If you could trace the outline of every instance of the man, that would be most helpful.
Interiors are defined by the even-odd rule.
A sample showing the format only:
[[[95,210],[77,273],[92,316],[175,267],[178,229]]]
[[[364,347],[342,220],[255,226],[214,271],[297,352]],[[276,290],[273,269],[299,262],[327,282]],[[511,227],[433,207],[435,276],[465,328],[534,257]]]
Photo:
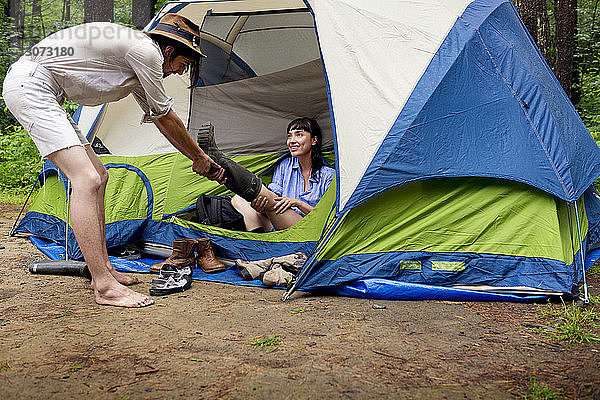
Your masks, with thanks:
[[[201,54],[200,47],[199,27],[180,15],[168,14],[147,34],[111,23],[92,23],[80,25],[54,33],[33,47],[10,68],[3,85],[3,97],[8,108],[28,132],[44,158],[50,159],[71,181],[72,191],[70,215],[73,230],[91,274],[95,300],[99,304],[128,307],[141,307],[153,304],[153,299],[125,287],[138,282],[135,278],[116,272],[108,259],[105,234],[104,199],[108,173],[77,126],[59,104],[65,97],[83,105],[92,106],[119,100],[132,93],[144,112],[146,121],[152,121],[169,141],[193,162],[192,169],[199,174],[224,184],[224,170],[207,156],[190,137],[183,123],[172,108],[173,100],[164,91],[162,79],[171,74],[182,74],[191,67],[192,83],[198,77]]]

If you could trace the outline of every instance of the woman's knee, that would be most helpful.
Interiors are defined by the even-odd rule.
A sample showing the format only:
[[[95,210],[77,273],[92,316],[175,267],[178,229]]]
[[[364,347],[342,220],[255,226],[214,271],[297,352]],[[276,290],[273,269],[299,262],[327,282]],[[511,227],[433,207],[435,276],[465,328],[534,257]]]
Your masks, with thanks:
[[[245,219],[254,217],[253,216],[258,213],[251,207],[250,203],[241,197],[236,194],[231,200],[232,205],[237,211],[243,215]]]
[[[231,200],[231,203],[234,208],[239,211],[244,208],[245,204],[247,204],[246,200],[237,195],[234,195]]]

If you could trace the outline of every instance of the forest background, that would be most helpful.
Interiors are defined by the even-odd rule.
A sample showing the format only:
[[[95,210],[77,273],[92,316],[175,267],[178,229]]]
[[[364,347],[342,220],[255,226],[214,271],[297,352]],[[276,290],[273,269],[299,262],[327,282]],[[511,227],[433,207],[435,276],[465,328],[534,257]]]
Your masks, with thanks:
[[[600,144],[600,20],[599,0],[513,0],[525,25],[536,42],[542,54],[573,103],[596,142]],[[26,50],[46,36],[60,29],[82,23],[96,21],[110,21],[138,29],[142,29],[167,0],[0,0],[3,11],[0,15],[0,81],[4,81],[6,71]],[[40,156],[28,135],[6,108],[0,96],[0,202],[20,203],[36,180],[37,174],[41,167]],[[63,106],[72,113],[78,105],[68,102]],[[600,186],[600,179],[595,185]]]

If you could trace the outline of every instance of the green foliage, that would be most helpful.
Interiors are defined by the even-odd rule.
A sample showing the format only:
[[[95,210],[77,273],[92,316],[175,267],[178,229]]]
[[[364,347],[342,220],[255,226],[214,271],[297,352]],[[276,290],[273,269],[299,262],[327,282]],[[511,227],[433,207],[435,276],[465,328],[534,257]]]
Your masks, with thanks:
[[[589,300],[591,305],[594,306],[600,306],[600,296],[596,295],[589,295]]]
[[[523,396],[523,400],[552,400],[560,398],[560,393],[554,392],[544,383],[540,383],[538,384],[536,379],[532,378],[529,386],[527,395]]]
[[[313,311],[315,307],[311,307],[303,306],[295,310],[290,311],[290,314],[294,315],[297,314],[301,314],[308,311]]]
[[[598,134],[600,130],[600,74],[596,70],[582,72],[580,79],[581,93],[580,101],[577,106],[581,116],[588,129],[593,132],[595,140],[598,144]]]
[[[10,191],[0,191],[0,203],[4,203],[11,204],[21,205],[25,202],[27,198],[27,194],[22,192],[21,190],[17,191],[11,189]],[[32,201],[31,197],[28,201]]]
[[[597,262],[588,269],[587,274],[589,276],[600,276],[600,262]]]
[[[114,0],[114,21],[119,24],[132,27],[132,0]]]
[[[5,371],[7,371],[11,369],[9,361],[3,361],[1,362],[0,363],[0,372]]]
[[[0,14],[0,47],[2,50],[0,53],[0,80],[3,82],[8,69],[13,61],[20,55],[20,50],[12,46],[11,42],[14,36],[10,20],[5,17],[1,12]],[[14,118],[5,108],[4,102],[0,99],[0,131],[4,127],[17,123]],[[6,6],[8,0],[0,0],[0,4],[4,7]]]
[[[574,91],[579,94],[576,106],[586,126],[592,131],[597,133],[600,129],[600,10],[596,0],[579,0],[577,11],[578,15],[577,38],[577,46],[575,52],[575,56],[576,64],[575,68],[578,78],[574,82]],[[597,143],[599,143],[599,138],[597,134],[595,137]]]
[[[41,160],[38,152],[29,136],[23,128],[15,125],[11,125],[0,132],[0,191],[18,194],[22,194],[26,192],[36,180],[37,174],[41,168]]]
[[[590,111],[586,114],[590,120],[588,127],[593,126],[596,128],[594,129],[590,128],[590,132],[595,141],[598,146],[600,146],[600,103],[598,103],[596,108],[594,112]],[[594,182],[596,189],[600,191],[600,178]],[[600,81],[598,86],[600,89]],[[594,114],[595,111],[598,114]],[[585,97],[588,98],[587,94]]]
[[[62,313],[55,317],[57,318],[61,318],[71,316],[73,315],[73,311],[72,311],[68,309],[64,309]]]
[[[255,349],[260,348],[264,349],[268,352],[273,350],[273,347],[280,346],[281,338],[277,336],[272,337],[264,338],[256,337],[251,339],[250,343]]]
[[[171,0],[157,0],[155,6],[155,12],[161,11],[160,10],[166,3],[170,1]]]
[[[79,106],[78,104],[70,100],[66,99],[62,105],[65,110],[71,115],[76,111]]]
[[[598,315],[593,307],[579,307],[573,302],[567,305],[563,300],[562,305],[557,305],[549,304],[544,306],[540,306],[539,315],[540,319],[546,319],[552,321],[555,331],[550,333],[557,339],[569,343],[574,343],[593,342],[600,341],[600,337],[593,333],[597,326]]]

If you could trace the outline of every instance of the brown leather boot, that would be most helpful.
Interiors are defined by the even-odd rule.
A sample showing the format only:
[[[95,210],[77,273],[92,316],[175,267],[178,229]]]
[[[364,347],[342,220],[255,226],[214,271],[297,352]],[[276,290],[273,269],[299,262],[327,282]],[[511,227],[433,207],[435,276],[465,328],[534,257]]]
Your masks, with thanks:
[[[156,273],[160,272],[161,268],[164,264],[169,264],[176,268],[191,266],[193,270],[196,261],[194,251],[196,247],[196,239],[175,239],[173,242],[173,249],[172,253],[165,261],[155,264],[150,267],[150,271]]]
[[[196,239],[197,249],[197,257],[196,262],[197,266],[207,273],[216,273],[225,271],[227,268],[226,266],[216,259],[209,238]]]

